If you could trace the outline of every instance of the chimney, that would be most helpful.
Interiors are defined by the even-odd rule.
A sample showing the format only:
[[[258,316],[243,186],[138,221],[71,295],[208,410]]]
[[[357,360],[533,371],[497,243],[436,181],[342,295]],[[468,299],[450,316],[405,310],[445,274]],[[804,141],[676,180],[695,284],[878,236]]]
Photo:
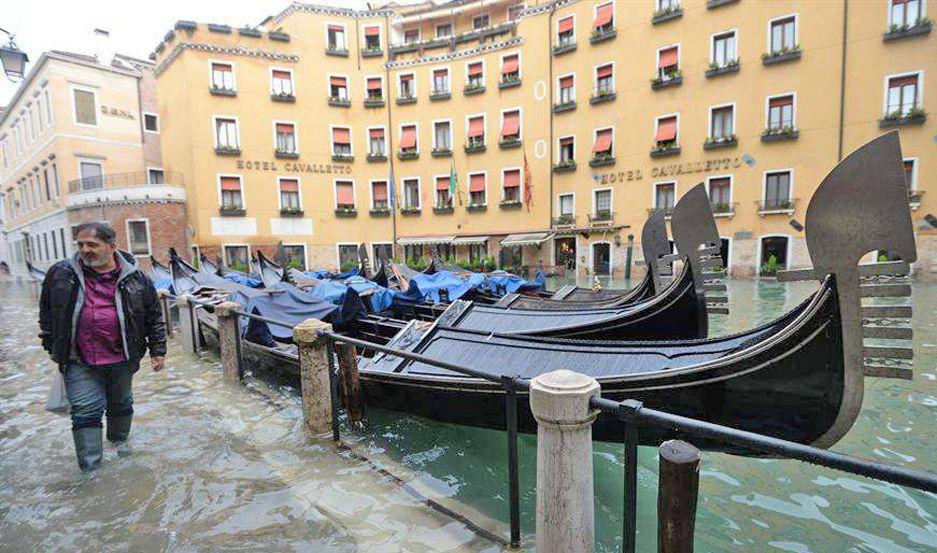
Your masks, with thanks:
[[[94,30],[95,44],[95,56],[99,64],[108,66],[111,65],[114,55],[111,44],[109,31],[103,29],[95,28]]]

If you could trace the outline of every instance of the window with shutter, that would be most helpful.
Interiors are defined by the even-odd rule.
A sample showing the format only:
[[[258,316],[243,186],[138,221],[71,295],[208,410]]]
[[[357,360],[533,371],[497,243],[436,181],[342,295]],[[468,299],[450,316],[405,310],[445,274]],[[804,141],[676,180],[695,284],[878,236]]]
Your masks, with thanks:
[[[664,147],[676,145],[677,140],[677,118],[673,116],[658,119],[657,124],[657,133],[655,139],[658,147]]]
[[[291,153],[297,152],[296,143],[295,128],[293,124],[289,123],[275,123],[276,141],[276,145],[275,147],[278,152]]]
[[[91,91],[78,89],[73,90],[75,120],[76,123],[86,125],[97,125],[95,104],[96,105],[95,93]]]
[[[779,54],[794,50],[797,44],[796,33],[796,18],[793,16],[780,19],[771,22],[770,31],[770,38],[771,54]]]
[[[658,78],[664,81],[673,79],[679,77],[679,48],[675,46],[658,51]]]
[[[335,127],[332,131],[332,135],[333,155],[342,156],[349,156],[352,154],[351,147],[351,133],[349,128],[345,127]]]
[[[388,187],[386,181],[374,181],[372,184],[372,208],[375,210],[386,210],[389,208],[388,199]]]
[[[281,70],[272,70],[271,75],[271,80],[272,94],[279,96],[293,96],[292,75],[289,71]]]
[[[781,131],[785,129],[793,130],[794,126],[794,104],[792,95],[769,98],[768,117],[768,130],[773,131]]]
[[[477,206],[486,205],[486,181],[484,173],[469,174],[469,183],[470,205]]]
[[[234,72],[233,65],[229,63],[212,62],[211,69],[212,89],[231,92],[235,90]]]
[[[230,210],[243,209],[241,189],[241,182],[240,177],[232,176],[220,177],[220,182],[222,202],[222,209]]]
[[[888,82],[887,111],[885,116],[894,118],[901,117],[906,117],[910,115],[911,111],[917,109],[920,100],[919,96],[918,75],[913,74],[903,76],[890,78]]]
[[[723,140],[727,140],[734,136],[734,109],[731,105],[711,110],[710,133],[710,138],[717,141]]]
[[[349,181],[337,181],[335,185],[337,209],[354,209],[355,206],[353,182]]]
[[[373,156],[385,156],[386,152],[384,131],[383,127],[378,129],[373,129],[369,130],[369,136],[370,154]]]

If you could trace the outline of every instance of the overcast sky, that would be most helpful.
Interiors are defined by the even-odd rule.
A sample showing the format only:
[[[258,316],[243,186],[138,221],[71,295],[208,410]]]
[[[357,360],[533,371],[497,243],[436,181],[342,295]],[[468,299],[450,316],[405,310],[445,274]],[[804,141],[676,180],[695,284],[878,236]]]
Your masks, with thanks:
[[[95,0],[91,1],[61,0],[0,0],[0,28],[13,33],[17,44],[29,57],[28,71],[44,51],[55,49],[94,54],[93,29],[102,28],[110,32],[113,51],[146,59],[168,30],[180,19],[222,23],[237,26],[259,24],[265,17],[279,12],[290,4],[292,0],[177,0],[137,1]],[[0,76],[0,106],[6,105],[15,93],[17,85]],[[366,8],[365,0],[309,0],[313,3],[358,8]],[[7,37],[0,32],[0,41],[6,44]]]

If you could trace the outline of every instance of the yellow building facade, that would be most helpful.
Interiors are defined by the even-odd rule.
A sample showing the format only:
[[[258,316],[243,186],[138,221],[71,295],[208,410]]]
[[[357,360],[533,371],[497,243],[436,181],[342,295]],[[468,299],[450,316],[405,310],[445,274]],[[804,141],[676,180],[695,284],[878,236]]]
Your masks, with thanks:
[[[571,1],[531,2],[482,0],[357,11],[296,3],[252,29],[179,21],[154,53],[165,170],[184,175],[188,202],[188,233],[194,249],[239,265],[259,250],[289,255],[308,268],[333,268],[351,260],[358,244],[366,244],[376,256],[417,257],[431,252],[461,260],[495,256],[504,267],[538,267],[622,276],[640,259],[640,228],[652,209],[670,209],[683,193],[701,182],[711,194],[730,274],[744,278],[779,267],[809,265],[803,238],[804,214],[812,191],[839,159],[867,140],[891,129],[900,131],[922,261],[915,266],[920,275],[934,274],[935,230],[925,217],[936,204],[925,192],[937,173],[928,79],[937,72],[937,48],[924,0],[845,2],[722,0]]]

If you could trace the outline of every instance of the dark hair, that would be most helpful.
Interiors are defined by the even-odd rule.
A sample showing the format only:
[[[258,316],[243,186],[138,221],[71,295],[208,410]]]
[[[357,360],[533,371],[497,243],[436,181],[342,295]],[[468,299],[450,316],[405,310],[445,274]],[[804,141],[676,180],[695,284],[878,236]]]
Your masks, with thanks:
[[[74,230],[75,236],[84,231],[91,231],[95,237],[103,241],[108,244],[114,244],[116,241],[116,232],[109,224],[101,222],[88,222],[77,225]]]

